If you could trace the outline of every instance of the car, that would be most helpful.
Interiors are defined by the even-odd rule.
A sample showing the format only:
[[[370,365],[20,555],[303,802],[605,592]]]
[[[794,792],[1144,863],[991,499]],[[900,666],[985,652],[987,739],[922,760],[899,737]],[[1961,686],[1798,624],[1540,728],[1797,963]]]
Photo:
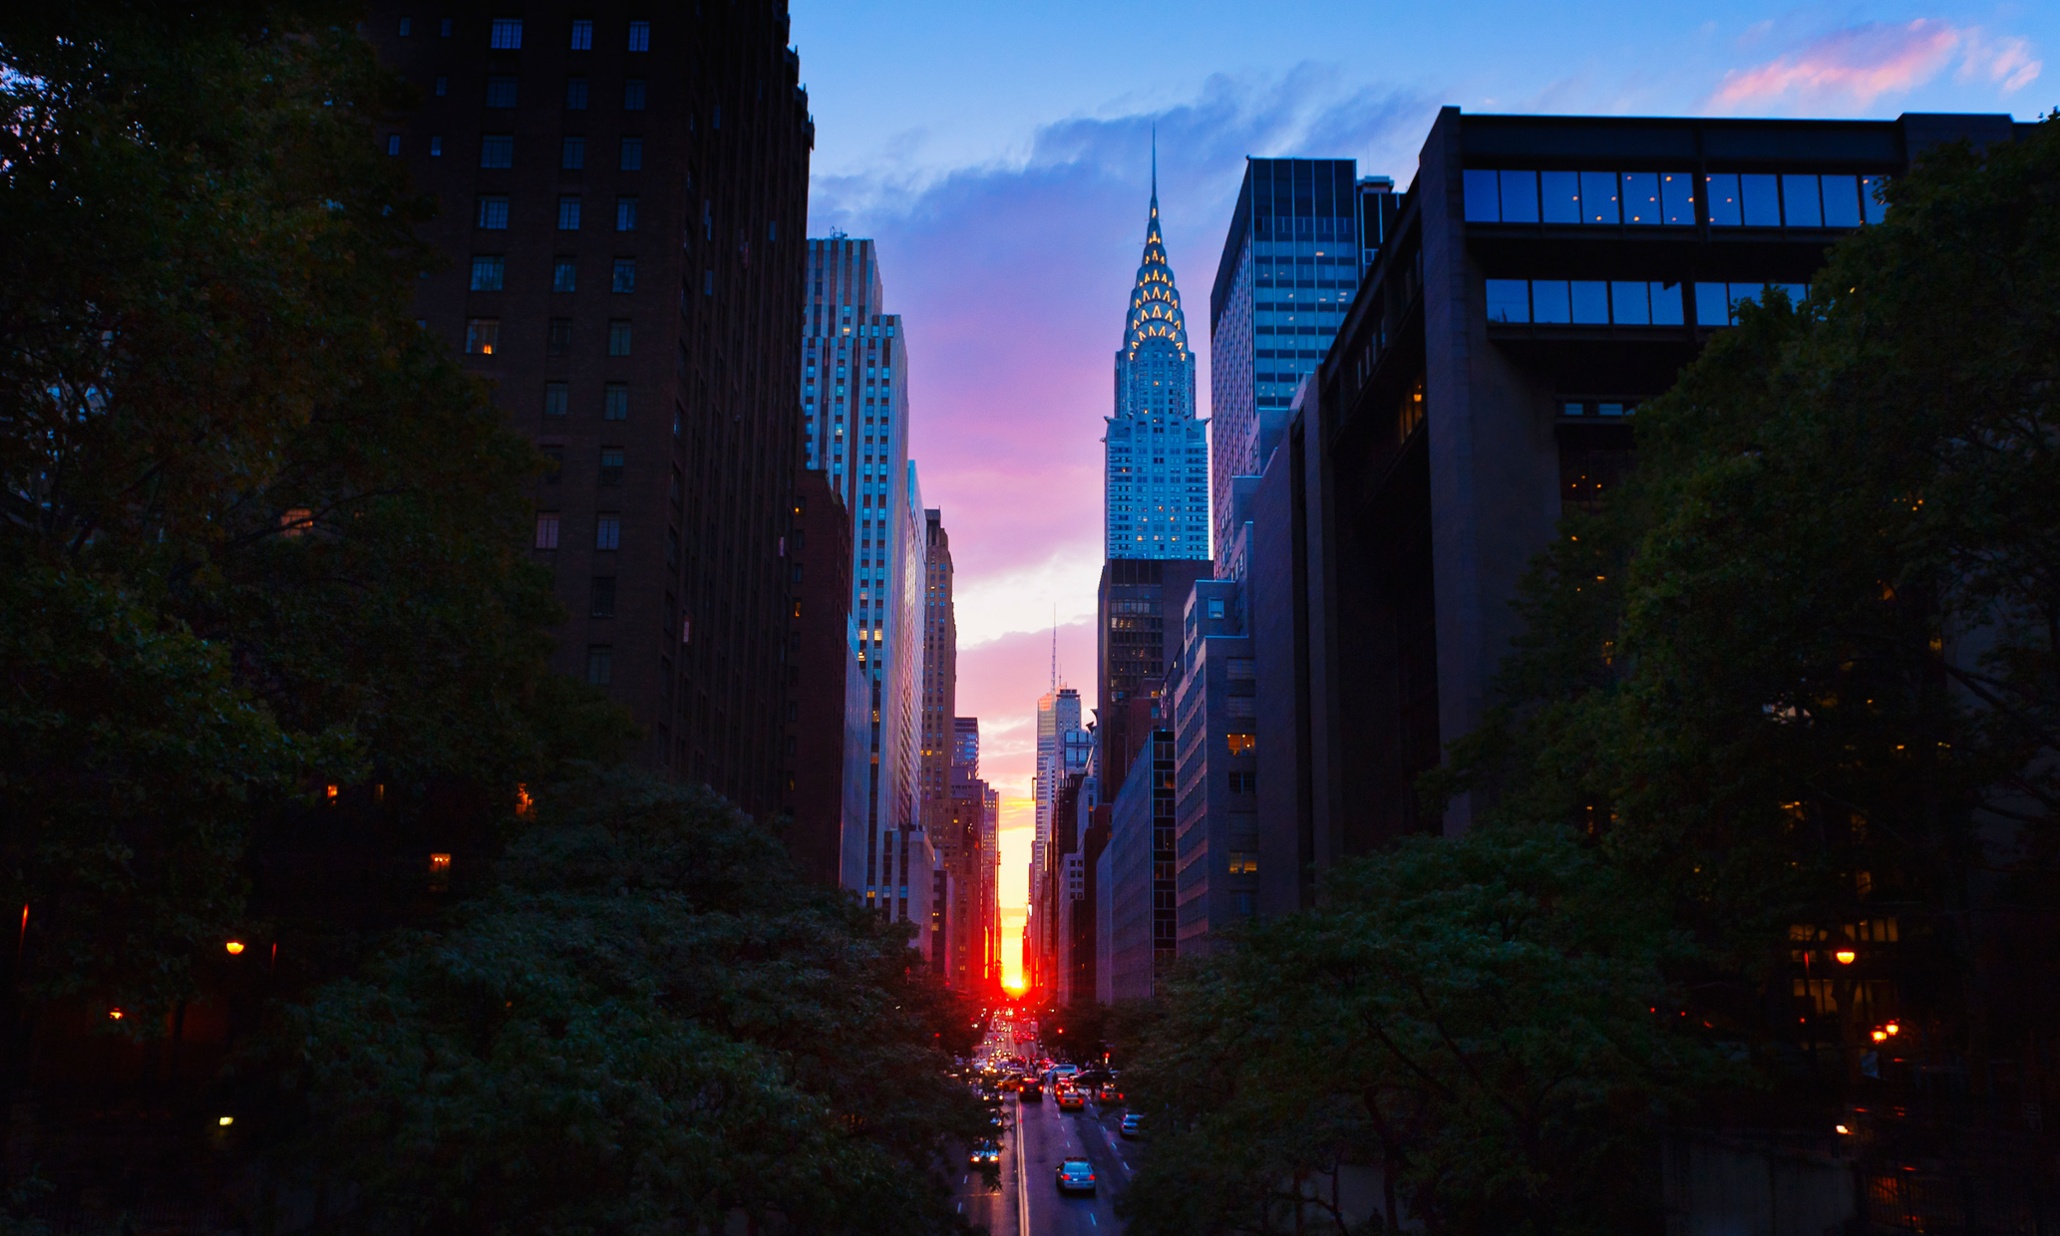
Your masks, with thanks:
[[[978,1166],[989,1164],[998,1164],[1000,1160],[1000,1148],[998,1142],[991,1140],[983,1140],[973,1144],[968,1157],[969,1165]]]
[[[1143,1122],[1143,1117],[1140,1113],[1132,1112],[1124,1115],[1119,1130],[1122,1137],[1133,1140],[1140,1140],[1144,1139]]]
[[[1020,1082],[1019,1095],[1024,1101],[1041,1100],[1043,1091],[1042,1082],[1034,1077],[1027,1077]]]
[[[1075,1112],[1083,1110],[1085,1105],[1085,1097],[1079,1090],[1070,1088],[1059,1091],[1057,1098],[1057,1106],[1061,1112],[1070,1111]]]
[[[1124,1096],[1112,1081],[1102,1085],[1095,1094],[1097,1102],[1106,1105],[1114,1105],[1121,1104],[1124,1100]]]
[[[1058,1166],[1056,1174],[1056,1186],[1060,1193],[1077,1192],[1094,1193],[1096,1178],[1091,1164],[1087,1160],[1070,1159],[1064,1161]]]

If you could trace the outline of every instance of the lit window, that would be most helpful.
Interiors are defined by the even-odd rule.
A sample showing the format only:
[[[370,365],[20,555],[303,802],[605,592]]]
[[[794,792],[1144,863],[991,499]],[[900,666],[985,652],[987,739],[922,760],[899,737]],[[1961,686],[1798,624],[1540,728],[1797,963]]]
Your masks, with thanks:
[[[614,293],[630,293],[634,291],[636,265],[634,259],[619,258],[614,260],[611,288]]]
[[[649,50],[650,23],[646,21],[633,21],[629,23],[627,49],[632,52],[645,52]]]
[[[632,78],[625,81],[623,109],[627,111],[645,111],[646,101],[646,83],[644,79]]]
[[[618,515],[602,515],[597,518],[595,549],[600,550],[619,550],[620,534],[620,520]]]
[[[494,355],[498,348],[498,319],[482,318],[468,319],[466,349],[467,353],[483,355]]]
[[[504,230],[508,227],[509,213],[509,198],[503,195],[481,196],[478,200],[477,227],[487,230]]]
[[[580,51],[591,50],[592,43],[593,21],[586,19],[581,19],[571,22],[570,49]]]
[[[288,538],[296,538],[313,528],[314,521],[311,509],[303,507],[296,507],[283,512],[280,517],[280,524],[282,535]]]
[[[535,548],[539,550],[554,550],[559,547],[560,517],[557,513],[541,513],[537,516]]]
[[[1226,738],[1228,753],[1233,756],[1251,753],[1255,747],[1255,735],[1248,733],[1227,733]]]
[[[399,37],[409,37],[411,33],[411,19],[406,17],[399,18]]]
[[[553,265],[552,292],[569,293],[576,290],[576,260],[571,258],[556,258]]]
[[[399,135],[390,135],[387,140],[387,144],[386,151],[389,156],[398,156],[401,152],[401,139]]]
[[[598,484],[603,487],[619,487],[622,482],[624,467],[624,449],[620,447],[604,447],[600,449],[599,461]]]
[[[579,230],[581,223],[581,201],[578,196],[560,196],[558,201],[557,224],[559,230],[574,231]]]
[[[616,218],[616,231],[621,232],[630,232],[635,230],[637,225],[638,199],[634,196],[624,196],[617,199]]]
[[[497,256],[476,256],[472,259],[470,291],[502,291],[504,284],[504,258]]]
[[[522,28],[523,24],[521,19],[495,18],[491,23],[490,48],[500,50],[513,50],[520,49],[522,42]]]

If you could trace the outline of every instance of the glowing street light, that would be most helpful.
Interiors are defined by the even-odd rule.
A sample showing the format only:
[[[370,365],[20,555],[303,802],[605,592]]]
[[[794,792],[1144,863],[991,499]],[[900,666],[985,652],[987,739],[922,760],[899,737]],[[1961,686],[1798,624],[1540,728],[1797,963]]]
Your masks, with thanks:
[[[1842,948],[1835,951],[1833,955],[1835,960],[1841,965],[1852,965],[1856,959],[1856,951],[1850,948]]]
[[[239,940],[232,939],[225,942],[224,946],[227,953],[232,956],[237,956],[245,951],[245,944]]]

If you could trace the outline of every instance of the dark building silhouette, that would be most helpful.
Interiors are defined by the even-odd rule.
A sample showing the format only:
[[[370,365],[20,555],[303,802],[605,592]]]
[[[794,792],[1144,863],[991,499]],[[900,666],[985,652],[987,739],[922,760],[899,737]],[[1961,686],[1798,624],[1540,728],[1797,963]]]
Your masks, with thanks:
[[[553,572],[568,615],[552,665],[604,688],[644,726],[643,764],[710,785],[752,814],[768,815],[782,804],[790,576],[784,553],[802,437],[795,357],[801,353],[803,233],[812,127],[783,3],[598,5],[530,4],[505,12],[461,5],[449,18],[378,5],[364,28],[383,60],[417,91],[417,104],[381,137],[441,209],[421,233],[447,260],[423,278],[417,307],[423,326],[466,354],[468,368],[494,385],[496,401],[552,461],[536,488],[535,556]]]
[[[1105,562],[1098,590],[1097,633],[1099,777],[1108,798],[1124,783],[1132,760],[1148,737],[1155,700],[1180,652],[1182,614],[1194,581],[1211,578],[1212,564],[1208,559],[1111,558]]]
[[[786,545],[793,596],[790,613],[786,694],[785,749],[788,769],[781,809],[789,818],[787,846],[810,879],[836,886],[843,871],[846,780],[864,775],[855,765],[848,727],[847,688],[859,675],[850,611],[852,524],[841,498],[820,473],[799,468],[793,502],[793,526]]]
[[[1460,797],[1439,820],[1421,813],[1415,781],[1483,717],[1497,670],[1520,625],[1510,603],[1523,571],[1554,534],[1562,511],[1592,504],[1631,466],[1636,405],[1665,391],[1740,302],[1774,285],[1799,294],[1839,235],[1882,217],[1874,189],[1928,144],[1956,139],[2009,140],[2013,122],[2006,116],[1908,116],[1888,122],[1470,116],[1445,108],[1421,151],[1418,171],[1325,359],[1269,445],[1251,502],[1251,605],[1259,689],[1257,759],[1262,911],[1275,914],[1310,904],[1315,870],[1413,831],[1464,831],[1481,805]]]

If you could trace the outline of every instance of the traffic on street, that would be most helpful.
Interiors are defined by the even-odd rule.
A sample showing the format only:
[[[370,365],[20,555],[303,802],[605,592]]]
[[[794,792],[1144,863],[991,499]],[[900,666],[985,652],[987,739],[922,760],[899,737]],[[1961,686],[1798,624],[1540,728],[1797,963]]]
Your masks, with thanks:
[[[959,1213],[996,1236],[1108,1236],[1123,1230],[1113,1204],[1128,1183],[1143,1131],[1140,1121],[1125,1110],[1119,1075],[1048,1058],[1036,1037],[1034,1022],[1014,1020],[1003,1010],[994,1014],[989,1034],[969,1068],[969,1084],[979,1089],[998,1121],[993,1143],[970,1146],[957,1189]],[[982,1159],[1000,1169],[992,1176],[983,1171]]]

